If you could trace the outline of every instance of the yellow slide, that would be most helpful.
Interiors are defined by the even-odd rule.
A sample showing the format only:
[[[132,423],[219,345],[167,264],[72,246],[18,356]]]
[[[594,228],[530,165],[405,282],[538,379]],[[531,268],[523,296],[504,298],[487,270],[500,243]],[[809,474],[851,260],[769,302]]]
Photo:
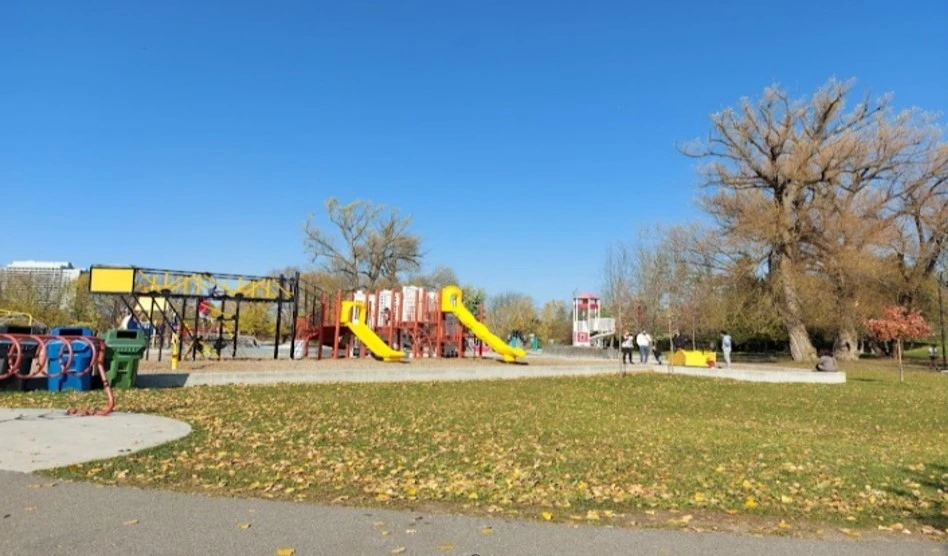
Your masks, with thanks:
[[[503,357],[505,362],[515,362],[517,358],[523,358],[527,356],[523,349],[511,347],[500,338],[495,335],[483,324],[478,321],[462,303],[462,290],[456,286],[446,286],[442,291],[441,308],[442,312],[455,314],[459,321],[477,337],[486,343],[492,349]]]
[[[369,327],[365,324],[366,310],[365,303],[356,301],[343,301],[340,313],[340,322],[348,327],[373,354],[385,361],[399,361],[405,356],[404,352],[392,349]],[[357,315],[352,319],[352,308],[357,308]]]

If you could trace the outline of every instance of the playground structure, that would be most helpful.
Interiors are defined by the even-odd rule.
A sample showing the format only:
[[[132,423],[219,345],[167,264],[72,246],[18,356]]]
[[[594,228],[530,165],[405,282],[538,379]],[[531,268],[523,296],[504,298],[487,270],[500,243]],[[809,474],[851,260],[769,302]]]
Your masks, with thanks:
[[[318,347],[317,358],[323,358],[323,345],[331,349],[331,358],[368,357],[368,352],[385,361],[398,361],[404,358],[439,357],[465,357],[467,353],[474,355],[483,355],[485,345],[508,363],[527,356],[523,349],[512,347],[495,335],[464,306],[462,290],[456,286],[448,286],[437,291],[427,291],[421,287],[406,286],[400,289],[371,292],[359,291],[347,296],[337,291],[334,297],[323,292],[315,312],[299,317],[296,327],[298,343],[302,346],[302,357],[308,356],[311,343],[315,342]]]
[[[600,347],[605,338],[611,338],[616,332],[615,318],[601,318],[600,313],[601,305],[599,297],[591,293],[582,293],[574,297],[572,314],[573,322],[573,346],[590,347],[595,346]]]
[[[717,356],[716,351],[698,350],[688,350],[678,349],[669,356],[669,364],[677,366],[716,368]]]
[[[182,359],[203,357],[221,359],[226,352],[236,359],[245,341],[255,345],[257,339],[241,335],[240,310],[249,303],[275,305],[276,321],[273,345],[273,359],[279,358],[280,345],[286,337],[295,340],[288,354],[291,359],[308,357],[311,343],[317,343],[317,360],[324,357],[324,346],[333,358],[374,356],[381,360],[391,362],[420,357],[465,357],[466,353],[483,356],[485,345],[508,363],[526,356],[522,349],[512,347],[489,331],[463,304],[462,289],[451,285],[435,292],[411,285],[395,290],[331,294],[300,279],[299,273],[289,276],[256,276],[93,265],[90,270],[90,293],[118,296],[128,312],[147,324],[147,332],[151,338],[145,358],[156,348],[159,362],[166,347],[170,348],[172,368]]]
[[[147,360],[153,347],[157,347],[159,362],[166,347],[170,348],[173,369],[179,359],[205,357],[221,358],[226,350],[231,357],[237,357],[244,340],[255,344],[257,340],[242,337],[240,331],[240,311],[247,304],[265,304],[276,307],[276,321],[272,358],[277,359],[283,333],[294,338],[296,318],[300,311],[312,310],[306,303],[317,298],[315,288],[302,284],[298,272],[291,276],[259,276],[93,265],[90,269],[90,293],[118,296],[129,313],[135,315],[137,320],[146,322],[151,340],[145,355]],[[283,331],[285,316],[289,316],[290,331]]]

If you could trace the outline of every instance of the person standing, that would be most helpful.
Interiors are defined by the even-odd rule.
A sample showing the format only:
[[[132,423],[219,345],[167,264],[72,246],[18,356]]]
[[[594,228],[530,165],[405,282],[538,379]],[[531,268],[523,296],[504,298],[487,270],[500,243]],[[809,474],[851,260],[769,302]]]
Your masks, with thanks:
[[[671,340],[672,347],[672,351],[676,351],[685,350],[688,342],[686,338],[676,329]]]
[[[731,362],[732,338],[726,330],[722,331],[721,346],[727,369],[731,367]]]
[[[636,343],[639,347],[640,359],[640,363],[647,363],[650,351],[651,341],[652,339],[646,330],[642,330],[636,337]]]
[[[622,363],[625,364],[627,359],[629,364],[634,364],[633,357],[634,338],[630,331],[627,331],[622,338],[620,346],[622,354]]]
[[[928,351],[931,365],[932,369],[937,370],[938,366],[937,361],[938,356],[937,349],[934,345],[930,345]]]

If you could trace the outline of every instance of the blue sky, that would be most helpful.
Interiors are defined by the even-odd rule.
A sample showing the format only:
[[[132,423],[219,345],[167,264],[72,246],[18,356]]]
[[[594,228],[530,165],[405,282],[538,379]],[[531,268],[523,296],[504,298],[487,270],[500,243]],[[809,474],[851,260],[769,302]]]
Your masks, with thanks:
[[[637,7],[631,2],[315,2],[60,2],[14,0],[3,3],[0,30],[0,188],[3,208],[0,265],[17,259],[69,260],[78,265],[127,264],[159,268],[258,274],[289,265],[309,265],[301,230],[308,215],[325,224],[324,199],[369,199],[414,215],[413,231],[423,236],[427,267],[450,265],[463,282],[485,287],[489,294],[512,290],[531,294],[538,303],[601,287],[603,258],[610,242],[635,240],[641,227],[698,220],[696,165],[675,151],[676,144],[708,133],[708,115],[776,82],[802,97],[831,77],[854,78],[873,93],[895,92],[896,106],[948,111],[948,2],[937,0],[897,2],[653,2]]]

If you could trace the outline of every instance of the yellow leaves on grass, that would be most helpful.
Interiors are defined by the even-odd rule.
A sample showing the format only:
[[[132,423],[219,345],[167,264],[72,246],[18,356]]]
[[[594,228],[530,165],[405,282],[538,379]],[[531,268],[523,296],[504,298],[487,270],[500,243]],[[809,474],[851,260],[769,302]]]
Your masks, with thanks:
[[[939,444],[916,439],[940,437],[937,425],[948,420],[948,408],[932,401],[944,400],[948,386],[919,375],[917,389],[898,388],[883,377],[848,383],[845,400],[834,390],[805,388],[789,385],[723,385],[688,378],[635,376],[635,405],[622,397],[633,394],[609,380],[596,378],[448,383],[233,386],[123,392],[120,410],[164,415],[190,422],[195,432],[180,441],[122,458],[79,465],[55,472],[62,477],[211,494],[362,505],[434,504],[506,516],[533,515],[546,522],[572,515],[588,523],[603,523],[615,512],[723,511],[733,515],[746,512],[796,523],[796,519],[833,522],[855,515],[852,527],[904,521],[910,527],[948,502],[938,468]],[[881,398],[900,403],[908,426],[886,421],[881,432],[874,426],[886,412],[875,411]],[[15,406],[60,403],[58,399],[14,395],[4,402]],[[840,418],[816,425],[809,417],[831,403]],[[612,419],[600,419],[605,407]]]
[[[673,518],[668,520],[668,523],[671,525],[683,527],[688,525],[693,519],[693,515],[685,515],[678,518]]]

